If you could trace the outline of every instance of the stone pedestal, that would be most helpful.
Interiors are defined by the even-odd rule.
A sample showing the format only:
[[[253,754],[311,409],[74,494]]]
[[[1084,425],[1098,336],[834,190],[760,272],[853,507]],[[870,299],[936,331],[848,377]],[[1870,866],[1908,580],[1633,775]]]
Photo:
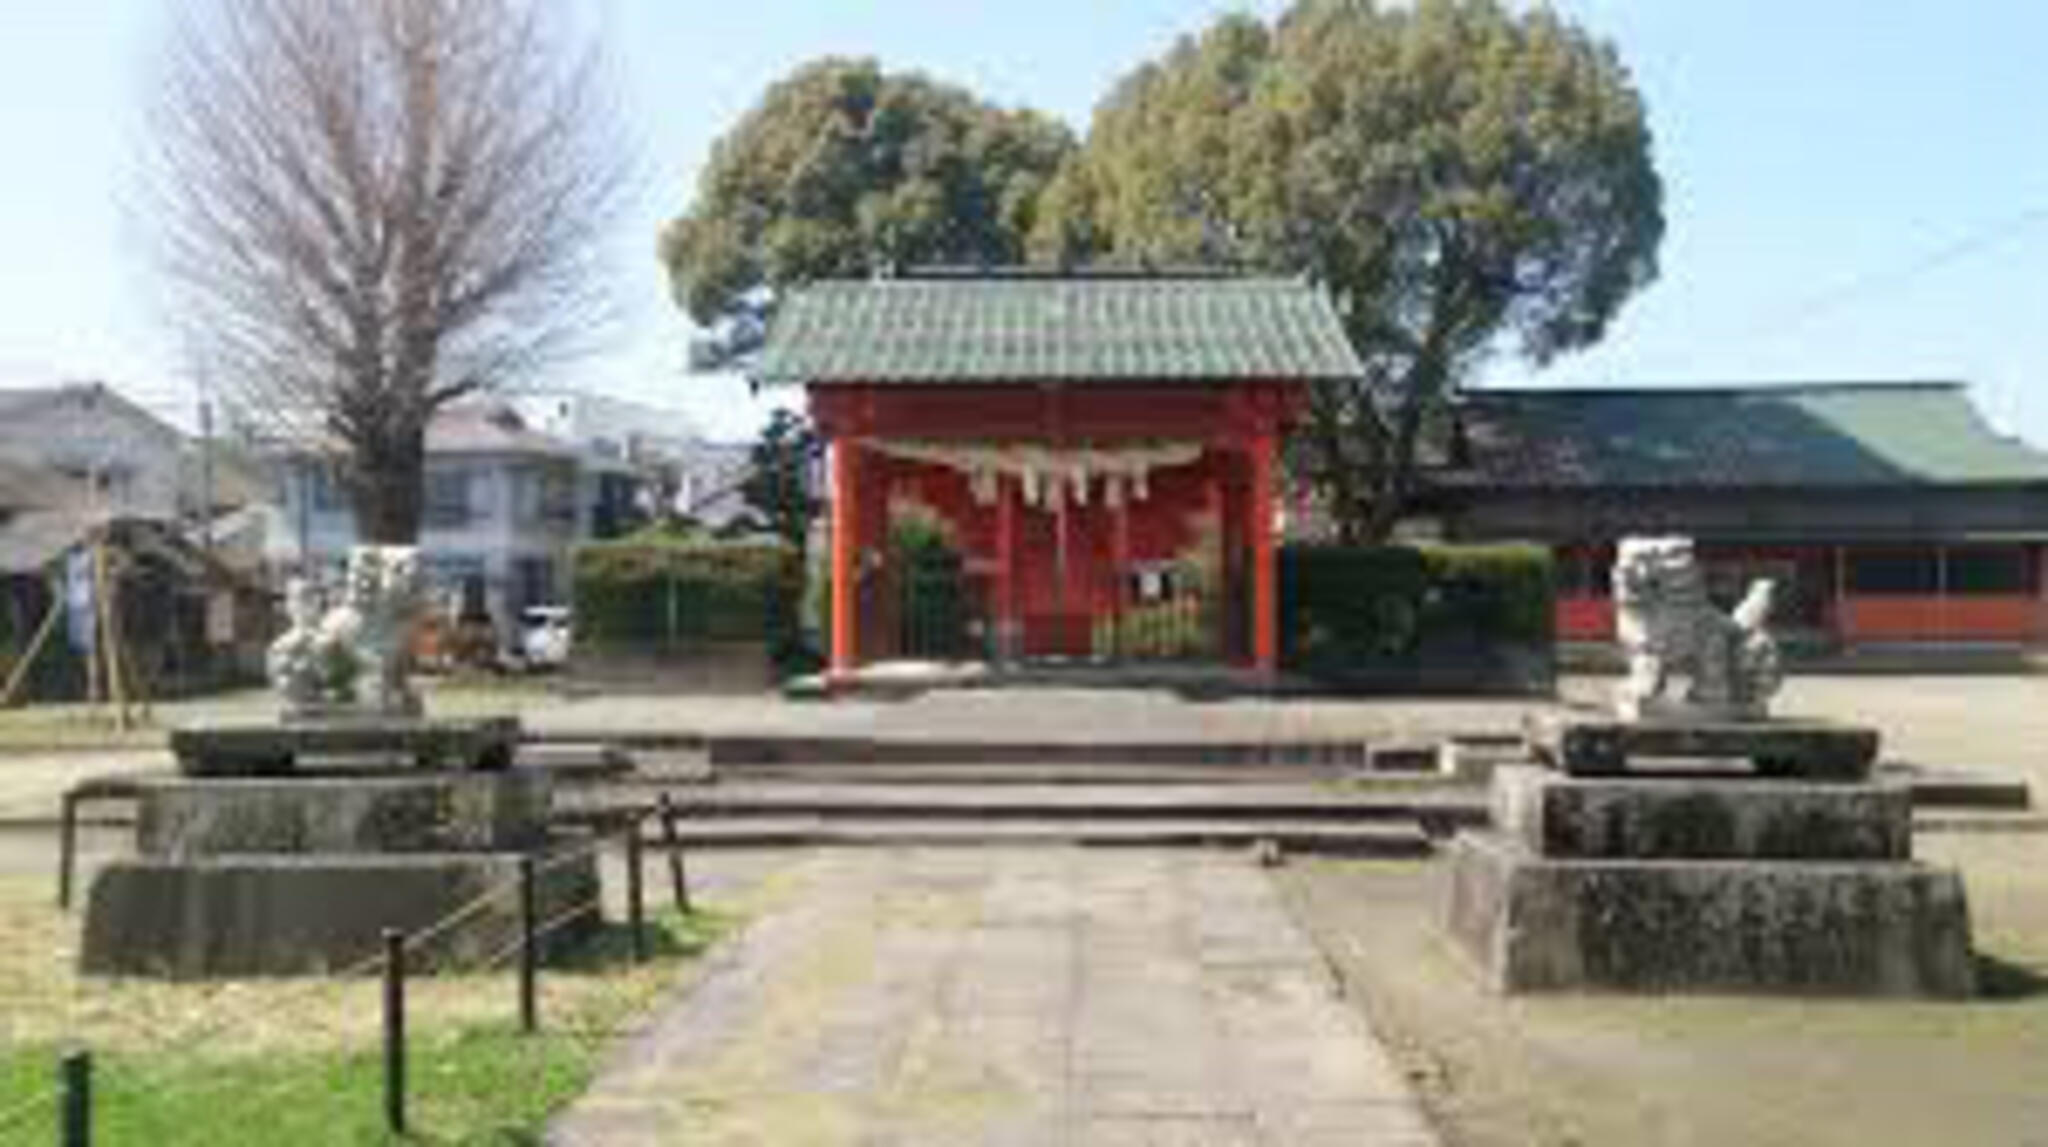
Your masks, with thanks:
[[[1909,792],[1884,784],[1703,777],[1580,777],[1519,765],[1498,770],[1493,781],[1494,828],[1460,836],[1452,846],[1447,927],[1495,990],[1512,993],[1561,990],[1708,991],[1956,997],[1973,993],[1974,973],[1967,908],[1959,875],[1911,860]]]
[[[80,960],[85,973],[198,979],[234,976],[320,974],[357,965],[375,954],[386,926],[418,933],[497,889],[475,913],[416,952],[422,969],[461,965],[499,954],[516,939],[518,859],[546,848],[550,782],[545,774],[516,771],[485,773],[395,771],[282,778],[180,778],[149,782],[140,788],[136,857],[114,861],[102,868],[90,891]],[[543,920],[596,900],[599,876],[593,857],[544,866],[537,890]],[[574,943],[599,922],[596,910],[559,930],[560,943]]]
[[[1860,780],[1868,776],[1877,754],[1879,739],[1875,729],[1799,720],[1674,722],[1595,719],[1573,714],[1542,713],[1529,718],[1524,732],[1533,756],[1547,764],[1576,776],[1619,776],[1654,760],[1744,762],[1760,775],[1831,780]]]
[[[521,733],[517,717],[435,718],[339,712],[331,715],[278,721],[204,725],[174,730],[169,740],[181,772],[190,776],[286,776],[308,760],[369,758],[405,760],[423,770],[458,769],[495,772],[511,766]]]

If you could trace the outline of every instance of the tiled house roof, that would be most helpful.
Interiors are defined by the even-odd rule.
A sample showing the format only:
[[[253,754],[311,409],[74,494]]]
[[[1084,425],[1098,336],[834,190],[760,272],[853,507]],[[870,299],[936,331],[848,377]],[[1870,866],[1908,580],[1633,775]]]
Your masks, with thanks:
[[[1007,382],[1303,381],[1357,377],[1362,371],[1329,298],[1303,280],[1185,275],[1063,276],[1014,274],[821,282],[796,291],[779,307],[753,377],[763,384]]]
[[[438,412],[427,428],[426,448],[429,455],[480,454],[526,454],[565,458],[577,457],[578,452],[573,444],[533,429],[509,406],[493,403],[466,403],[448,407]]]
[[[1752,387],[1473,391],[1459,403],[1460,463],[1438,477],[1445,485],[1511,489],[1720,487],[1724,488],[1819,487],[1845,488],[2028,483],[2048,483],[2048,454],[1994,431],[1955,383],[1837,383]]]

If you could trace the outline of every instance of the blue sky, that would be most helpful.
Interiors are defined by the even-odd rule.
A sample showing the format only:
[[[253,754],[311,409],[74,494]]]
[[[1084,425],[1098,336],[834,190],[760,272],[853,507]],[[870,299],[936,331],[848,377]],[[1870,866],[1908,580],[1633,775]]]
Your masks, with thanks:
[[[1964,378],[1999,424],[2048,447],[2048,3],[2031,0],[1573,0],[1560,6],[1617,45],[1647,96],[1670,220],[1660,281],[1629,304],[1605,343],[1537,374],[1503,360],[1481,381],[1548,384],[1720,382],[1866,378]],[[745,435],[760,412],[736,382],[683,374],[684,330],[652,255],[655,228],[684,207],[706,148],[778,75],[819,53],[867,54],[966,84],[1001,102],[1039,106],[1084,129],[1091,104],[1120,73],[1231,7],[1271,13],[1279,5],[1157,1],[759,0],[745,4],[676,0],[590,0],[612,31],[622,89],[644,157],[645,186],[617,236],[615,263],[626,320],[615,344],[569,371],[567,381],[676,408],[718,435]],[[142,244],[120,209],[163,0],[0,0],[0,270],[0,386],[65,377],[101,377],[187,419],[194,391],[156,317]]]

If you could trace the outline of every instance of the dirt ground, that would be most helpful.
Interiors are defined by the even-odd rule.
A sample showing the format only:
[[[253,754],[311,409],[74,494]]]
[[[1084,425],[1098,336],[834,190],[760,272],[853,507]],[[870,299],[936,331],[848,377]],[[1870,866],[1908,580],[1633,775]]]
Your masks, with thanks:
[[[2048,1145],[2048,832],[1923,833],[1914,840],[1918,857],[1962,869],[1971,911],[1985,996],[1969,1003],[1912,1003],[1736,997],[1569,997],[1508,999],[1491,995],[1438,929],[1443,866],[1424,863],[1301,861],[1279,876],[1294,905],[1416,1084],[1453,1147],[1811,1147],[1944,1144]],[[1886,759],[2015,775],[2029,779],[2038,804],[2048,797],[2048,677],[1844,677],[1794,677],[1777,706],[1780,713],[1874,724],[1883,732]],[[1567,698],[1591,701],[1610,687],[1606,680],[1568,681]]]
[[[1346,979],[1352,997],[1399,1059],[1451,1147],[1872,1147],[1876,1145],[2048,1145],[2048,862],[2048,833],[1969,833],[1919,837],[1920,857],[1963,869],[1985,996],[1963,1004],[1737,997],[1665,998],[1594,996],[1508,999],[1491,995],[1438,930],[1442,864],[1299,860],[1278,876],[1296,912]]]

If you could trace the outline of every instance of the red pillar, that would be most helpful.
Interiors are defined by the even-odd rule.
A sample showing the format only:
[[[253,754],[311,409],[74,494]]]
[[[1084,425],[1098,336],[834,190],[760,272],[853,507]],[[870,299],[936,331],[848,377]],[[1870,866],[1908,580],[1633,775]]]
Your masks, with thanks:
[[[1014,661],[1020,651],[1021,633],[1017,621],[1017,599],[1019,547],[1017,543],[1019,479],[1005,475],[998,477],[997,534],[997,566],[993,623],[995,627],[994,657],[1000,662]]]
[[[1277,572],[1274,548],[1274,493],[1275,437],[1271,432],[1260,434],[1252,440],[1249,453],[1250,470],[1246,496],[1246,520],[1251,562],[1253,633],[1253,668],[1262,676],[1271,676],[1276,672],[1278,663],[1278,627]]]
[[[1113,542],[1110,609],[1112,637],[1110,655],[1120,660],[1126,656],[1125,642],[1130,583],[1132,576],[1132,540],[1130,506],[1131,491],[1126,487],[1113,510]],[[1105,488],[1105,501],[1109,498]]]
[[[831,499],[831,620],[830,677],[843,678],[852,674],[858,663],[858,620],[859,484],[858,446],[843,437],[831,443],[832,480]]]

